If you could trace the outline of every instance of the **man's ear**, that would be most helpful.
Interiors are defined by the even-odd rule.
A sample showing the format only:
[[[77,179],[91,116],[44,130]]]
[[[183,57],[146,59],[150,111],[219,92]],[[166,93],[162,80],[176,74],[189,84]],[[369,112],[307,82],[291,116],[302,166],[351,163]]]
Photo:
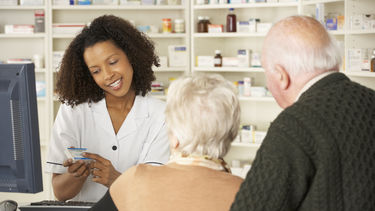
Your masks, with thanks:
[[[276,65],[275,67],[275,71],[277,75],[277,80],[279,80],[279,83],[280,89],[285,90],[289,88],[290,84],[290,78],[289,74],[285,69],[284,67],[280,65]]]

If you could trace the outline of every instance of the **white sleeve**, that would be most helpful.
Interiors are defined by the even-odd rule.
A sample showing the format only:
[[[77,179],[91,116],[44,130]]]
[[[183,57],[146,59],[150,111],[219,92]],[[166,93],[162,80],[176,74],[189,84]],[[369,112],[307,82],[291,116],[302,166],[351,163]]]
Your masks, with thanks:
[[[138,163],[144,163],[155,164],[157,165],[158,163],[165,164],[168,162],[170,154],[170,148],[165,121],[163,121],[158,127],[159,129],[152,140],[145,143],[144,144]]]
[[[45,172],[53,173],[57,173],[61,174],[66,172],[66,168],[60,165],[50,163],[58,163],[62,164],[67,158],[64,152],[65,149],[71,146],[79,146],[79,132],[78,134],[79,128],[77,122],[77,117],[73,113],[73,109],[67,105],[62,104],[59,109],[58,113],[56,117],[52,131],[51,140],[50,140],[48,153],[45,165]]]

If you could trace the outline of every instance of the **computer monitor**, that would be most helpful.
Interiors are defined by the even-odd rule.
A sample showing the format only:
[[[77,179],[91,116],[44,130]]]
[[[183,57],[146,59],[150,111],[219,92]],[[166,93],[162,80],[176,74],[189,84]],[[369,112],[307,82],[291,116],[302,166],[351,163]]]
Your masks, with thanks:
[[[0,64],[0,192],[36,193],[43,191],[42,179],[41,163],[38,118],[35,79],[34,64]]]

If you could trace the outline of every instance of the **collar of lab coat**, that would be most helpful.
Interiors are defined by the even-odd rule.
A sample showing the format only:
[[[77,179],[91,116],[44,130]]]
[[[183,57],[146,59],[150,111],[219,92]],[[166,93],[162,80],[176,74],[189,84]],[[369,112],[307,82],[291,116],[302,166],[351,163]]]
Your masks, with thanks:
[[[124,137],[128,135],[137,130],[138,126],[137,122],[149,117],[149,111],[148,106],[147,97],[143,97],[137,95],[135,99],[132,107],[126,118],[122,124],[117,134],[115,134],[108,110],[107,110],[105,98],[98,102],[91,105],[92,110],[96,120],[98,120],[98,124],[104,129],[111,134],[115,136],[119,139]]]

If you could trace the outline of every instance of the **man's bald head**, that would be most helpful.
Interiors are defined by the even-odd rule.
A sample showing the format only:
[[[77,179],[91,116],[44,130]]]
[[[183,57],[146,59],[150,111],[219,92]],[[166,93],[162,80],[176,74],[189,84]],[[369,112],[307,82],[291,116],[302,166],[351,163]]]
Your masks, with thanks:
[[[265,40],[263,48],[262,59],[266,69],[273,70],[275,65],[281,65],[292,75],[297,75],[300,73],[319,73],[334,70],[338,70],[341,63],[341,55],[335,40],[330,36],[322,25],[318,21],[313,18],[305,16],[292,16],[282,20],[275,24],[269,32]]]

